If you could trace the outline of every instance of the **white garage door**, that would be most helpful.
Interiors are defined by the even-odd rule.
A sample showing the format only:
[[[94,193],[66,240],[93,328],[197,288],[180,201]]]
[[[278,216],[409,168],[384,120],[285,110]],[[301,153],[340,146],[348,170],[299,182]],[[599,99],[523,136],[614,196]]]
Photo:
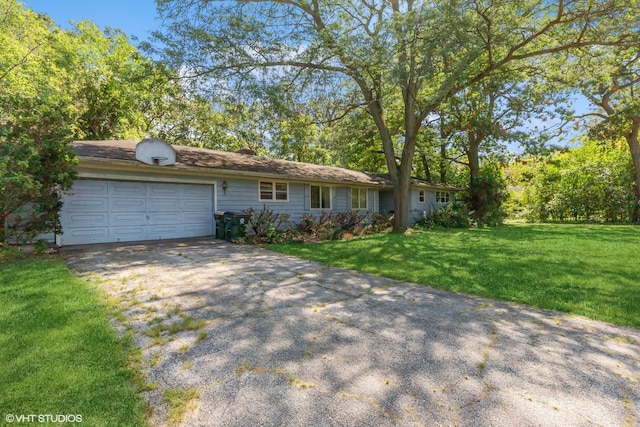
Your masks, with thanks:
[[[61,245],[151,240],[206,236],[213,235],[213,185],[205,185],[96,180],[77,180],[70,191],[63,199],[63,206],[61,212],[62,234],[60,238]]]

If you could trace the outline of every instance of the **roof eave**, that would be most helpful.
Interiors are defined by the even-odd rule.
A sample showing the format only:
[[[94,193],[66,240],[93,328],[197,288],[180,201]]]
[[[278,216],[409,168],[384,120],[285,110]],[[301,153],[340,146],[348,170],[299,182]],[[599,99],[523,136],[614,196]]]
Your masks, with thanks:
[[[119,171],[124,172],[130,171],[143,172],[151,174],[184,175],[217,178],[215,179],[234,178],[267,178],[277,180],[296,182],[309,182],[327,184],[339,184],[347,186],[359,186],[383,188],[389,186],[389,184],[371,181],[362,181],[330,180],[308,177],[304,177],[271,173],[247,171],[241,171],[229,169],[189,166],[178,164],[163,166],[154,166],[135,161],[86,156],[77,156],[79,161],[78,168]]]

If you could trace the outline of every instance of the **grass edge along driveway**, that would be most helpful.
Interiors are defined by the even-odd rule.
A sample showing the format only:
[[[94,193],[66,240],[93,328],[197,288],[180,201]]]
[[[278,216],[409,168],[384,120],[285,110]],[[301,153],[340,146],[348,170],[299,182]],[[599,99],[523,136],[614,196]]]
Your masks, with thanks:
[[[269,249],[326,264],[390,278],[468,294],[472,294],[580,315],[625,326],[640,328],[640,273],[637,267],[637,260],[640,253],[640,227],[625,226],[549,224],[514,224],[494,228],[411,231],[404,234],[379,234],[351,240],[306,244],[299,243],[270,245]]]
[[[85,281],[75,276],[62,261],[55,259],[33,258],[0,262],[0,349],[0,384],[2,388],[0,395],[0,415],[3,421],[11,421],[8,417],[15,416],[14,422],[18,425],[20,416],[29,415],[44,416],[45,425],[59,425],[65,419],[72,424],[99,426],[145,426],[145,405],[134,385],[131,371],[127,367],[125,349],[108,320],[108,310],[95,290]],[[40,423],[38,418],[32,418],[27,424]]]

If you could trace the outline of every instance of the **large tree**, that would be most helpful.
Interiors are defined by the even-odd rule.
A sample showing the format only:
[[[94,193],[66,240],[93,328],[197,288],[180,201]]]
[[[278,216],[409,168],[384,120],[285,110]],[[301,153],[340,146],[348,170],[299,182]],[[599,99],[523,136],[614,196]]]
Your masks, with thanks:
[[[640,223],[640,43],[632,46],[619,46],[614,49],[603,49],[593,48],[584,50],[578,60],[572,63],[574,67],[573,79],[596,111],[582,116],[594,119],[589,122],[591,135],[604,141],[615,141],[623,138],[628,146],[634,168],[635,207],[632,217],[632,223]]]
[[[23,237],[27,240],[40,232],[54,231],[58,225],[59,191],[69,188],[75,175],[72,159],[68,144],[72,137],[75,112],[71,105],[70,75],[60,64],[60,59],[65,55],[64,34],[58,31],[50,19],[25,10],[14,0],[0,0],[0,89],[0,239],[5,240]],[[31,207],[19,213],[15,212],[26,204]],[[20,227],[7,227],[14,224]]]
[[[262,82],[297,84],[306,98],[314,96],[311,88],[330,91],[339,98],[345,79],[358,88],[362,103],[370,114],[377,127],[395,192],[395,231],[407,229],[409,221],[408,204],[410,180],[418,136],[425,120],[448,99],[463,90],[488,78],[498,78],[507,69],[539,57],[593,44],[606,45],[617,44],[626,39],[623,30],[637,28],[637,22],[627,22],[630,10],[637,7],[634,1],[612,0],[607,1],[575,0],[564,1],[530,0],[515,2],[508,0],[481,1],[463,0],[422,1],[310,0],[201,1],[158,0],[159,11],[167,26],[157,39],[165,45],[166,57],[181,67],[187,77],[210,76],[213,86],[225,82],[253,87]],[[402,124],[398,129],[387,122],[389,104],[396,99],[402,99]],[[397,160],[395,148],[398,142],[402,147]]]

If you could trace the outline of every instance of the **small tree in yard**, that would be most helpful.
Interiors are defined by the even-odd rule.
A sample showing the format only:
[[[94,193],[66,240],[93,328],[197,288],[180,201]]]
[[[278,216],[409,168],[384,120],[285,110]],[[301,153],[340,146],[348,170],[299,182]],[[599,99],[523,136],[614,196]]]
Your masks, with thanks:
[[[479,225],[496,225],[501,223],[505,216],[503,204],[509,197],[507,186],[500,167],[494,163],[487,163],[480,168],[476,177],[472,178],[464,198],[468,208],[471,218]]]
[[[70,188],[76,175],[74,168],[73,156],[69,148],[69,130],[65,122],[64,114],[45,105],[34,105],[35,100],[22,100],[22,115],[8,120],[4,117],[0,127],[0,234],[3,242],[9,239],[28,240],[40,233],[58,231],[60,227],[59,218],[60,200],[62,192]]]

